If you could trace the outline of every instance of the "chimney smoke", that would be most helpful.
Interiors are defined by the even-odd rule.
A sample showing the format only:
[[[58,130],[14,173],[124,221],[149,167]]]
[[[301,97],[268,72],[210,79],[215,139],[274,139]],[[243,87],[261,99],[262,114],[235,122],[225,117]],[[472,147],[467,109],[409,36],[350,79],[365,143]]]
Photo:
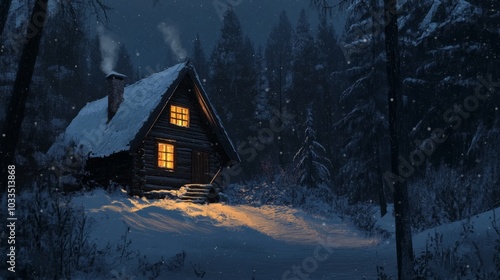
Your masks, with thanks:
[[[109,73],[113,70],[116,65],[118,58],[117,53],[118,49],[118,45],[116,41],[112,38],[110,34],[106,33],[106,31],[103,26],[99,24],[97,27],[97,33],[99,37],[99,42],[101,55],[102,59],[101,64],[101,69],[105,74]]]
[[[171,49],[176,60],[181,61],[185,59],[187,55],[187,52],[182,46],[178,30],[174,26],[168,25],[164,23],[160,23],[158,26],[159,31],[161,32],[164,38],[164,40],[167,45]]]

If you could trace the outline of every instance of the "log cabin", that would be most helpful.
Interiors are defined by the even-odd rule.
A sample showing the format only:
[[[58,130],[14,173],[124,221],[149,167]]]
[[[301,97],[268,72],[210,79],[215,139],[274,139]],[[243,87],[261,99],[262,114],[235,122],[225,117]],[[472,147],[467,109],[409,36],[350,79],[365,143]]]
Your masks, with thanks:
[[[132,195],[157,190],[176,190],[185,185],[192,184],[211,184],[216,180],[222,169],[240,161],[239,157],[215,110],[202,86],[194,68],[186,61],[143,79],[131,85],[124,86],[125,76],[112,71],[106,78],[107,86],[107,96],[101,99],[87,104],[72,121],[62,136],[61,143],[74,143],[84,151],[87,156],[85,169],[90,173],[90,178],[104,187],[113,182],[127,187]]]

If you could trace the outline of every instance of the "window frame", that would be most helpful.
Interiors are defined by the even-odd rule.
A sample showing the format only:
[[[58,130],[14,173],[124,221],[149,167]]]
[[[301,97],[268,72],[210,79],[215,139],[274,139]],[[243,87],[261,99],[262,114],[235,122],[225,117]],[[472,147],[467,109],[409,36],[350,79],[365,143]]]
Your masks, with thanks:
[[[159,140],[158,142],[157,140],[156,151],[156,168],[166,171],[170,172],[174,172],[177,165],[176,158],[177,157],[176,152],[176,145],[174,145],[174,143],[167,141],[163,141]],[[165,153],[168,157],[168,146],[172,146],[172,153],[171,153],[173,157],[172,161],[168,161],[168,158],[167,158],[161,162],[165,162],[166,166],[160,166],[160,153]],[[161,145],[165,145],[166,146],[166,150],[167,151],[163,152],[160,151],[160,147]],[[168,165],[169,162],[171,162],[173,166],[171,167],[173,168],[169,168]]]
[[[190,127],[190,108],[174,104],[171,104],[169,110],[169,120],[170,124],[177,126],[177,127],[188,128]],[[178,124],[177,121],[179,121],[182,123],[186,122],[186,125]],[[183,115],[182,110],[186,110],[187,112],[188,113],[184,114]],[[174,118],[173,114],[177,114]],[[186,116],[186,119],[184,119],[184,116]],[[181,116],[180,117],[180,118],[177,117]],[[175,111],[173,110],[176,109]],[[181,112],[178,111],[180,110]]]

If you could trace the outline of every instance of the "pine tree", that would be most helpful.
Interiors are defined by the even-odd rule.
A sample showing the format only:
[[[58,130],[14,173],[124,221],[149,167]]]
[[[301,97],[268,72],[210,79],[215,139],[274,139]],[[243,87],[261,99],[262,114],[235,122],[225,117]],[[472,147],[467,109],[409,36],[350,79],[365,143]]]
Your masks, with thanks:
[[[208,78],[208,64],[205,53],[203,49],[199,34],[197,34],[193,44],[193,46],[192,63],[196,69],[197,72],[202,82]]]
[[[118,51],[117,57],[118,57],[116,65],[115,70],[116,71],[127,76],[127,83],[132,83],[134,80],[133,75],[134,77],[134,68],[131,59],[130,55],[124,44],[121,44]]]
[[[16,150],[20,136],[23,120],[25,115],[27,100],[30,92],[30,88],[38,57],[46,20],[49,15],[47,8],[48,0],[40,0],[32,5],[33,9],[29,18],[29,27],[22,32],[22,36],[26,39],[24,43],[17,46],[23,50],[18,63],[16,78],[13,84],[12,94],[7,109],[7,117],[2,135],[5,135],[0,140],[0,172],[3,178],[7,178],[7,166],[15,163],[14,160]],[[78,9],[70,3],[60,3],[59,9],[69,9],[66,14],[73,16],[73,12],[84,9]],[[97,12],[98,7],[105,12],[109,8],[99,1],[90,1],[86,4],[93,5]],[[66,24],[66,18],[59,18],[59,24]],[[0,192],[6,189],[1,188]],[[0,184],[3,188],[5,184]]]
[[[272,114],[270,106],[269,90],[268,83],[266,77],[264,61],[263,52],[262,48],[259,48],[256,53],[255,66],[257,73],[257,78],[256,82],[257,94],[255,98],[255,112],[254,116],[255,120],[259,125],[258,127],[262,127],[263,123],[266,123],[270,121],[272,117]]]
[[[299,172],[299,183],[308,188],[312,188],[320,186],[322,184],[327,183],[330,179],[330,173],[328,168],[331,164],[330,160],[325,156],[326,152],[325,148],[320,143],[316,141],[316,134],[313,128],[313,114],[310,107],[307,111],[307,115],[305,125],[305,138],[302,146],[296,154],[293,161],[298,161],[295,170]]]
[[[257,90],[258,71],[256,63],[256,55],[254,46],[250,38],[246,35],[244,42],[244,47],[242,57],[240,62],[242,67],[242,71],[240,79],[240,90],[241,94],[239,98],[239,107],[241,111],[239,113],[239,117],[249,120],[255,111],[254,102],[258,89]],[[253,125],[253,123],[248,123],[248,125]]]
[[[252,106],[255,93],[255,80],[256,78],[253,59],[254,55],[253,47],[249,39],[245,40],[242,32],[240,23],[234,11],[230,8],[225,14],[220,36],[211,55],[210,62],[210,93],[215,104],[217,110],[227,125],[229,132],[236,141],[244,139],[248,132],[246,128],[250,126],[254,110]]]
[[[298,116],[303,115],[304,110],[306,105],[311,103],[314,99],[317,89],[314,82],[316,78],[317,52],[311,30],[311,27],[308,21],[305,10],[303,8],[300,13],[296,28],[293,44],[293,63],[291,71],[292,81],[292,88],[289,97],[289,102],[291,107],[291,111]]]
[[[278,24],[274,26],[268,38],[265,50],[266,69],[266,77],[269,83],[269,88],[271,93],[274,97],[274,106],[277,107],[284,102],[288,88],[290,87],[291,82],[291,78],[292,46],[293,30],[285,10],[283,10],[280,15]]]
[[[72,108],[58,108],[59,113],[66,113],[65,119],[74,117],[80,108],[87,103],[85,90],[87,83],[87,64],[85,58],[85,43],[83,30],[84,12],[76,12],[70,17],[63,12],[65,11],[60,8],[53,18],[67,18],[66,23],[62,25],[56,21],[49,21],[46,28],[46,34],[41,46],[40,62],[42,70],[42,75],[47,81],[56,95],[64,96]]]
[[[316,79],[314,83],[317,87],[317,93],[314,102],[314,111],[321,117],[316,123],[319,132],[317,136],[322,143],[326,143],[325,148],[331,152],[336,148],[334,135],[332,128],[334,122],[334,118],[338,118],[338,113],[339,109],[336,101],[340,94],[343,81],[336,79],[332,79],[332,73],[341,73],[345,68],[345,60],[333,29],[333,24],[327,20],[327,16],[322,16],[319,23],[316,34],[317,56],[318,64],[316,68]]]
[[[101,98],[106,96],[106,92],[105,75],[101,69],[100,65],[101,63],[101,53],[100,48],[99,37],[96,35],[90,43],[90,48],[89,52],[87,56],[87,62],[89,69],[87,76],[88,76],[89,82],[87,89],[87,97],[88,101],[93,101]]]
[[[379,193],[383,190],[384,184],[381,172],[381,163],[383,159],[388,160],[381,155],[383,141],[387,142],[388,127],[387,116],[387,86],[385,74],[385,64],[383,44],[383,37],[374,32],[374,28],[378,23],[372,11],[373,5],[360,4],[349,10],[346,26],[345,53],[350,54],[347,58],[349,62],[347,70],[336,74],[339,79],[346,80],[349,84],[342,92],[338,100],[341,114],[333,126],[333,133],[344,132],[344,137],[337,137],[336,141],[343,156],[340,161],[337,193],[347,195],[352,202],[376,200],[383,202],[385,197]],[[379,0],[379,5],[374,7],[381,7]],[[358,175],[363,172],[363,176]]]
[[[19,152],[22,156],[31,156],[36,151],[45,151],[52,143],[54,139],[62,130],[71,118],[75,116],[78,111],[85,102],[87,79],[87,64],[85,60],[85,42],[82,30],[85,15],[77,10],[72,17],[67,17],[64,24],[60,24],[55,21],[49,20],[45,30],[45,35],[41,42],[39,58],[35,67],[34,78],[32,84],[32,93],[40,92],[44,94],[33,94],[27,99],[26,106],[27,110],[22,128],[22,137]],[[64,14],[60,10],[51,17],[56,18],[64,18]]]
[[[292,44],[293,30],[285,10],[283,10],[280,15],[278,23],[273,28],[267,41],[265,50],[266,70],[266,78],[268,82],[270,104],[281,116],[285,110],[290,111],[287,107],[288,95],[291,85]],[[292,139],[291,130],[289,126],[285,131],[280,131],[277,136],[278,152],[277,157],[282,168],[284,168],[285,163],[292,157],[286,151],[294,150],[289,146],[289,143],[285,143],[282,139]],[[279,127],[286,124],[279,123]]]
[[[231,107],[226,105],[232,105],[230,100],[234,100],[238,94],[238,87],[236,82],[241,72],[241,67],[240,63],[244,46],[244,41],[240,23],[236,15],[231,8],[224,14],[223,24],[220,36],[212,52],[210,60],[210,85],[212,98],[219,112],[226,121],[232,121],[234,111]]]
[[[388,95],[387,97],[388,105],[391,171],[398,172],[398,157],[401,152],[399,145],[398,129],[402,120],[399,117],[402,98],[401,93],[401,89],[399,41],[398,14],[391,11],[397,6],[397,1],[387,0],[383,0],[384,5],[383,14],[385,15],[384,28],[385,41],[386,67],[388,89]],[[398,268],[398,279],[413,279],[414,275],[413,251],[409,213],[409,201],[406,183],[399,181],[393,184],[394,192],[396,224],[396,245]],[[323,8],[324,13],[332,7],[328,0],[311,0],[311,3]],[[352,3],[358,1],[346,1],[356,9],[358,3]],[[375,34],[373,27],[371,35]]]
[[[464,2],[464,7],[426,0],[416,4],[406,3],[402,9],[411,15],[401,26],[401,33],[405,34],[402,71],[404,92],[408,94],[407,119],[402,128],[411,131],[409,143],[430,137],[428,128],[442,127],[446,130],[446,143],[454,149],[437,149],[428,160],[434,165],[445,163],[455,168],[469,169],[476,165],[484,154],[490,152],[484,150],[486,146],[479,143],[491,143],[492,139],[489,132],[500,129],[500,120],[497,109],[500,99],[498,94],[493,94],[485,101],[480,101],[480,109],[476,111],[457,128],[443,127],[443,114],[451,109],[452,113],[446,115],[446,119],[457,115],[459,110],[465,110],[463,104],[465,99],[474,92],[478,86],[483,85],[477,76],[482,76],[488,83],[490,78],[497,82],[500,72],[497,66],[500,55],[500,35],[498,31],[500,24],[500,2],[487,0],[469,1]],[[417,147],[413,145],[404,153],[409,153]],[[481,92],[487,92],[486,88],[482,88]],[[421,32],[429,28],[429,32]],[[419,27],[417,32],[415,26]]]

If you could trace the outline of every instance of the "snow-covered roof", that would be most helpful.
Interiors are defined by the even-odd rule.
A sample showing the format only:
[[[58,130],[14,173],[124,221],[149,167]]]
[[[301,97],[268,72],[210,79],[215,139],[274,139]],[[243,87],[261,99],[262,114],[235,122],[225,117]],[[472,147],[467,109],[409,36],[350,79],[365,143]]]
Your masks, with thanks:
[[[194,79],[198,81],[195,72],[188,63],[180,63],[161,72],[152,75],[124,88],[124,98],[113,118],[108,123],[108,100],[107,96],[101,99],[88,103],[78,114],[69,125],[65,131],[48,151],[48,156],[56,156],[72,144],[82,148],[82,152],[94,158],[108,156],[118,152],[130,150],[133,141],[155,117],[154,114],[159,106],[163,108],[162,99],[167,102],[174,90],[182,77],[189,71],[195,75]],[[202,98],[208,105],[214,120],[213,124],[216,135],[223,138],[227,136],[217,115],[208,100],[206,94],[202,92]],[[226,151],[230,157],[236,153],[234,147],[229,139],[219,139],[225,146]],[[146,131],[150,128],[146,127]]]

